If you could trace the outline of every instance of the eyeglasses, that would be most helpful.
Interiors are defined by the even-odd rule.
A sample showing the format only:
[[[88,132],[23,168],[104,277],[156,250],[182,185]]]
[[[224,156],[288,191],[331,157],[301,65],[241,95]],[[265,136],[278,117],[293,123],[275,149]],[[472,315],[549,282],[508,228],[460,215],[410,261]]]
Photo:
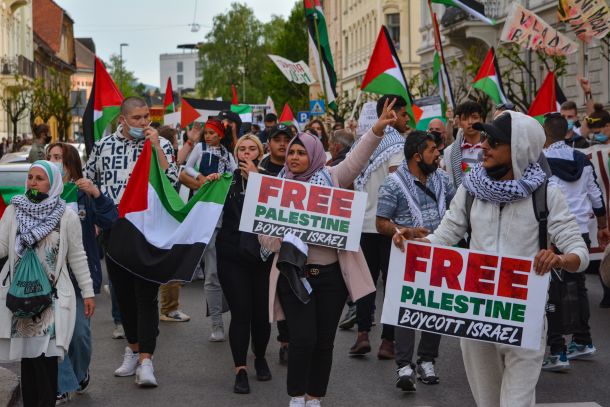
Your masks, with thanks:
[[[485,142],[486,141],[492,149],[496,149],[499,145],[506,144],[508,144],[507,143],[500,141],[494,138],[489,134],[483,131],[481,131],[480,135],[480,139],[481,143]]]

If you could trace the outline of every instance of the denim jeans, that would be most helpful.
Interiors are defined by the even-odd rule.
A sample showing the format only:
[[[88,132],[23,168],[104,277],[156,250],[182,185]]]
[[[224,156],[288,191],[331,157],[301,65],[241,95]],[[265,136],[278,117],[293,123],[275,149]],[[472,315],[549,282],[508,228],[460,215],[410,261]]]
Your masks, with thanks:
[[[64,360],[58,365],[58,386],[57,391],[61,394],[76,391],[79,387],[79,383],[86,377],[89,367],[92,353],[90,320],[85,317],[84,308],[84,302],[81,296],[79,287],[75,287],[76,295],[76,317],[74,331],[70,344],[68,353],[64,356]]]

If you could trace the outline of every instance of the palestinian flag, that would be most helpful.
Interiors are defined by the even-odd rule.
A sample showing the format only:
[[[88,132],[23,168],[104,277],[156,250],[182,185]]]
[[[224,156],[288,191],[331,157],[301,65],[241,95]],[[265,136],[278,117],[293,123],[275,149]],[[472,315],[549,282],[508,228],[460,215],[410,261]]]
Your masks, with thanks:
[[[233,177],[227,173],[218,181],[207,183],[185,204],[180,197],[158,164],[156,151],[147,140],[130,178],[119,206],[119,218],[113,228],[108,250],[108,257],[123,268],[141,278],[162,284],[171,281],[190,281],[200,261],[207,243],[211,238],[222,211],[225,199]]]
[[[566,99],[564,94],[559,85],[553,72],[549,71],[528,111],[528,114],[536,119],[542,124],[544,121],[544,116],[546,113],[557,112],[560,110],[560,105],[567,100]]]
[[[471,16],[488,24],[492,25],[496,24],[496,21],[490,18],[485,15],[485,9],[484,4],[474,0],[431,0],[432,3],[442,4],[446,6],[457,7],[461,9]]]
[[[287,102],[284,106],[283,110],[278,120],[278,123],[282,123],[288,126],[294,125],[300,132],[300,128],[298,122],[294,116],[294,115],[288,103]]]
[[[361,87],[361,91],[383,94],[393,94],[402,96],[407,101],[407,112],[410,117],[410,127],[414,128],[422,113],[421,109],[414,104],[413,102],[401,64],[388,31],[385,26],[382,26]]]
[[[173,90],[172,86],[171,77],[168,77],[168,81],[167,82],[163,105],[164,107],[164,113],[167,114],[176,112],[175,105],[173,94]]]
[[[204,122],[211,116],[216,116],[223,110],[230,110],[231,104],[228,102],[213,100],[209,100],[189,98],[181,98],[181,118],[180,123],[182,130],[195,121],[200,121]]]
[[[24,185],[20,186],[0,186],[0,217],[13,197],[17,195],[22,195],[26,193],[25,182],[25,177],[24,180]],[[65,200],[68,207],[78,213],[78,205],[77,201],[78,197],[78,189],[75,183],[66,183],[60,198]]]
[[[252,116],[253,110],[251,106],[247,104],[238,104],[236,105],[232,104],[230,110],[235,113],[237,113],[240,117],[241,121],[244,123],[249,122],[247,123],[252,123]]]
[[[444,116],[443,103],[439,96],[430,96],[422,98],[416,100],[417,106],[422,109],[422,113],[420,118],[416,126],[416,130],[427,131],[430,123],[434,119],[439,119],[446,123],[446,120]]]
[[[436,14],[432,12],[431,5],[428,1],[428,3],[433,21],[435,47],[435,51],[433,61],[433,80],[438,89],[441,102],[442,116],[445,117],[448,104],[453,110],[455,107],[455,103],[450,80],[445,62],[439,27]]]
[[[325,87],[324,92],[330,109],[336,110],[337,106],[335,100],[337,96],[336,88],[337,78],[333,61],[325,18],[320,0],[304,0],[305,13],[307,24],[311,54],[316,63],[318,81]]]
[[[124,98],[106,69],[102,61],[96,56],[95,61],[94,76],[92,90],[83,115],[83,129],[86,151],[88,155],[93,147],[93,144],[102,138],[106,130],[111,123],[120,113],[120,106]]]
[[[505,103],[507,99],[504,93],[500,73],[494,49],[492,46],[486,56],[476,76],[473,81],[473,87],[482,91],[488,95],[496,104]]]

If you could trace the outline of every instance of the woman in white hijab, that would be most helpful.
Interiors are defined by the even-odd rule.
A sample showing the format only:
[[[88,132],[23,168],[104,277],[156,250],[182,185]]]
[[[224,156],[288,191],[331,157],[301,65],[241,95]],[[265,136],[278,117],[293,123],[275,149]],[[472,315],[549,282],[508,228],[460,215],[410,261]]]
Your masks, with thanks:
[[[0,221],[0,258],[9,256],[0,274],[0,361],[21,361],[21,377],[23,406],[54,406],[56,398],[58,362],[68,350],[75,323],[76,299],[74,288],[69,276],[68,263],[81,291],[84,301],[86,317],[91,317],[95,307],[93,288],[85,252],[83,248],[81,226],[78,216],[73,210],[66,210],[66,202],[60,198],[63,188],[62,176],[57,166],[50,162],[41,160],[34,163],[29,170],[26,185],[26,193],[12,198]],[[36,316],[28,318],[17,317],[7,308],[6,297],[17,265],[28,248],[32,248],[56,292],[53,298],[53,304]]]

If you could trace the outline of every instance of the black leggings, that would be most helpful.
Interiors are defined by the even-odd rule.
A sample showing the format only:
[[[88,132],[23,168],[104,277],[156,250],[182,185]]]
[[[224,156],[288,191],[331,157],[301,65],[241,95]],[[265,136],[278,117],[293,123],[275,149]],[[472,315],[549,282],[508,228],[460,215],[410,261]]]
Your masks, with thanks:
[[[45,357],[44,354],[36,358],[25,358],[21,359],[21,389],[23,404],[24,407],[54,407],[56,403],[58,376],[58,357]]]
[[[254,354],[257,358],[264,357],[269,340],[271,328],[269,320],[269,275],[272,261],[262,262],[247,260],[235,254],[235,246],[231,249],[223,247],[221,242],[217,242],[217,264],[219,280],[231,312],[231,318],[229,332],[229,340],[235,366],[245,366],[250,339],[252,334],[253,350]]]
[[[303,304],[293,293],[286,278],[280,274],[277,287],[279,297],[286,319],[290,333],[290,346],[287,377],[287,392],[291,397],[302,396],[306,394],[315,397],[322,397],[326,395],[332,364],[334,341],[339,321],[348,293],[341,271],[337,265],[335,269],[323,272],[315,277],[307,278],[313,290],[309,303]]]
[[[157,337],[159,332],[158,328],[159,322],[158,297],[159,284],[147,281],[135,276],[118,265],[106,256],[108,274],[115,292],[119,307],[126,338],[129,344],[139,344],[139,352],[153,354],[155,350]]]

